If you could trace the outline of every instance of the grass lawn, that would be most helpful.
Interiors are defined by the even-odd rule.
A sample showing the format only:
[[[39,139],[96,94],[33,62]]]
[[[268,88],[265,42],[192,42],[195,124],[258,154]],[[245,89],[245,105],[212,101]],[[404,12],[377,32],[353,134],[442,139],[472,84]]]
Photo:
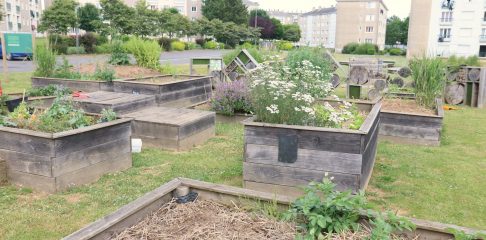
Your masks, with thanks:
[[[216,137],[203,146],[186,153],[176,153],[146,148],[141,154],[134,154],[133,168],[123,172],[105,176],[97,183],[49,196],[26,189],[9,186],[0,187],[0,236],[10,239],[56,239],[66,235],[132,201],[138,197],[172,179],[181,176],[206,181],[241,186],[242,178],[243,136],[243,127],[238,124],[218,124]],[[380,209],[392,209],[404,215],[476,228],[486,228],[486,209],[484,205],[486,198],[485,183],[486,153],[483,146],[486,142],[486,128],[483,124],[486,120],[486,111],[468,108],[463,110],[446,113],[445,129],[441,147],[433,148],[391,144],[384,142],[380,143],[374,172],[367,194],[374,205]]]

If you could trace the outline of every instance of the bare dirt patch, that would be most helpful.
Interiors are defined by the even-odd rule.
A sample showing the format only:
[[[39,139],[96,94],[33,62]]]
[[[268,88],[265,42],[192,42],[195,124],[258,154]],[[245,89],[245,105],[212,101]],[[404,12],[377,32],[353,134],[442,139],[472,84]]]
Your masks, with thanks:
[[[134,78],[147,77],[152,76],[161,75],[161,73],[155,70],[141,67],[134,65],[129,65],[125,66],[109,66],[114,69],[116,74],[116,77],[120,79],[129,78]],[[79,66],[79,70],[78,68],[75,69],[80,71],[80,73],[85,74],[94,74],[96,70],[97,67],[102,67],[102,65],[98,64],[84,64]]]
[[[434,110],[418,105],[415,100],[397,99],[384,99],[382,105],[382,110],[386,111],[390,111],[403,113],[407,113],[425,115],[429,115],[434,116],[436,115]]]
[[[76,203],[80,201],[81,201],[81,200],[85,195],[86,194],[77,193],[73,193],[75,194],[66,195],[65,198],[68,203]]]
[[[197,201],[194,203],[182,204],[178,204],[173,201],[165,205],[160,209],[137,224],[121,233],[112,239],[172,239],[176,240],[189,239],[278,239],[294,239],[296,234],[295,227],[288,223],[276,221],[255,213],[250,213],[235,207],[231,208],[220,204],[208,201]]]

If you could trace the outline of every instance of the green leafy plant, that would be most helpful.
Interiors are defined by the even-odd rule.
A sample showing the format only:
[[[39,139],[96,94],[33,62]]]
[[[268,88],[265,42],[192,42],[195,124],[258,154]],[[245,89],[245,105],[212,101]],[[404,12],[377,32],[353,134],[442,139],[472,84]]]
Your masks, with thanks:
[[[397,230],[411,230],[415,227],[411,222],[404,218],[395,215],[391,213],[387,213],[387,215],[379,214],[370,209],[363,192],[353,195],[350,191],[340,192],[335,190],[336,186],[332,181],[332,177],[330,178],[325,177],[321,183],[311,182],[305,189],[305,195],[293,202],[289,211],[285,216],[285,220],[291,220],[296,222],[302,230],[303,235],[302,238],[311,240],[318,239],[324,239],[327,233],[340,233],[344,231],[360,231],[360,225],[359,221],[365,214],[373,228],[370,239],[391,239],[390,235]]]
[[[324,80],[328,81],[331,77],[331,64],[329,60],[326,56],[326,50],[322,48],[317,48],[301,47],[301,48],[290,50],[285,64],[291,68],[298,68],[300,64],[304,61],[308,61],[314,66],[319,68],[315,70],[321,71],[320,72],[321,81]]]
[[[158,43],[154,41],[150,40],[144,40],[140,38],[134,37],[129,40],[129,41],[125,43],[124,47],[129,53],[133,54],[139,66],[154,69],[158,69],[160,65],[159,58],[160,60],[161,49]]]
[[[445,64],[440,58],[435,58],[423,57],[421,58],[416,58],[410,62],[410,67],[412,71],[412,77],[415,83],[415,89],[416,99],[417,103],[426,107],[433,108],[435,107],[435,99],[443,95],[444,89],[446,83],[446,79]]]
[[[101,117],[98,119],[98,123],[101,123],[106,122],[113,121],[117,119],[117,114],[111,109],[102,109],[101,113]]]
[[[54,96],[58,94],[59,93],[63,95],[71,94],[72,92],[69,88],[63,87],[64,86],[50,84],[50,85],[43,87],[34,88],[30,89],[27,93],[27,96],[33,97],[48,96]]]
[[[36,69],[34,73],[34,76],[41,77],[50,77],[53,73],[55,69],[56,63],[56,55],[52,50],[47,47],[40,46],[40,47],[35,48],[34,57],[34,62],[36,66]]]
[[[186,44],[183,42],[177,41],[173,41],[171,44],[171,49],[175,51],[184,51],[186,48]]]
[[[115,70],[107,65],[101,66],[97,65],[96,68],[95,72],[93,76],[94,79],[97,80],[110,82],[112,81],[116,78],[115,75],[116,74]]]
[[[109,61],[110,64],[115,65],[128,65],[129,63],[129,57],[125,50],[123,48],[122,42],[119,40],[115,40],[112,42],[111,49],[111,55]]]
[[[78,47],[69,47],[68,46],[67,51],[66,53],[70,55],[75,54],[86,54],[86,51],[84,47],[82,46]]]
[[[50,77],[60,78],[69,79],[82,79],[82,74],[78,72],[75,72],[71,71],[72,65],[68,62],[67,58],[63,56],[63,59],[61,64],[56,66],[54,73],[53,72],[52,76],[47,76]]]
[[[294,47],[292,43],[293,42],[287,41],[279,41],[277,44],[277,49],[283,51],[289,51],[293,49]]]

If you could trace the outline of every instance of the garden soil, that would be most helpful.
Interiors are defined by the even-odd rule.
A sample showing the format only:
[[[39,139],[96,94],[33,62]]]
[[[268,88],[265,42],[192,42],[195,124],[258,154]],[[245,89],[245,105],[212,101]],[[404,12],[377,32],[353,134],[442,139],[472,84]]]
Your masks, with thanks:
[[[436,115],[434,110],[419,105],[414,101],[416,100],[394,99],[384,99],[383,101],[381,110],[388,111],[398,112],[403,113],[408,113],[424,115],[429,115],[434,116]]]
[[[150,69],[137,66],[133,65],[128,65],[124,66],[111,66],[115,71],[116,78],[120,79],[131,78],[147,77],[152,76],[161,75],[161,73],[155,70]],[[80,73],[87,74],[94,74],[96,70],[97,66],[102,67],[102,65],[92,64],[84,64],[79,66],[79,69],[75,68],[74,70],[79,70]]]

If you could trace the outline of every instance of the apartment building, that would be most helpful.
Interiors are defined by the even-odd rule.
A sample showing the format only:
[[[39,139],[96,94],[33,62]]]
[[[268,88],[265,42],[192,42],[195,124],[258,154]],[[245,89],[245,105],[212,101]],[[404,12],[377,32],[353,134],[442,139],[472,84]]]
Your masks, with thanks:
[[[384,49],[385,43],[387,16],[388,9],[382,0],[337,0],[337,4],[336,7],[337,11],[336,42],[335,47],[337,51],[341,51],[346,44],[354,42],[359,43],[370,43],[378,45],[379,49]]]
[[[279,10],[266,10],[266,11],[271,18],[273,18],[277,19],[283,24],[298,24],[299,22],[299,16],[303,13],[295,12],[287,12]]]
[[[17,32],[31,32],[36,30],[39,22],[40,17],[44,8],[44,0],[1,0],[3,9],[4,16],[3,21],[0,21],[0,31]]]
[[[448,57],[452,55],[465,56],[469,56],[476,55],[482,57],[486,57],[486,0],[431,0],[427,1],[419,0],[412,0],[409,30],[408,50],[407,55],[409,57],[419,56],[423,55]]]
[[[337,16],[337,12],[335,7],[328,8],[321,8],[302,14],[299,19],[299,24],[301,31],[301,39],[299,43],[301,45],[312,46],[314,47],[319,46],[329,48],[335,48],[336,38]]]

